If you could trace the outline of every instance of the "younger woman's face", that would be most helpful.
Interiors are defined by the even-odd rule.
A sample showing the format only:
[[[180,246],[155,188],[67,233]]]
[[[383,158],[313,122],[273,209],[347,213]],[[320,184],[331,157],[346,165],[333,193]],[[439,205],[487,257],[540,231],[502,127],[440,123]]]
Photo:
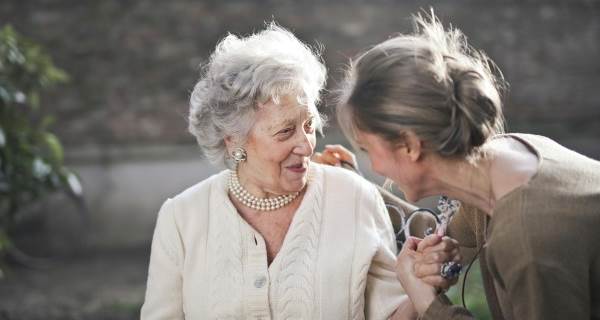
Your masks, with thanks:
[[[424,174],[423,166],[410,155],[407,146],[398,146],[391,143],[376,134],[360,131],[357,136],[357,142],[361,149],[368,154],[372,169],[375,173],[393,180],[398,187],[404,194],[407,200],[411,202],[416,202],[423,196],[422,183],[424,181],[423,172]]]
[[[254,187],[271,194],[287,194],[302,190],[307,182],[307,176],[310,159],[313,153],[316,144],[315,121],[316,116],[308,106],[300,105],[295,96],[284,96],[280,100],[278,105],[271,101],[261,105],[256,114],[256,121],[249,134],[245,148],[247,152],[247,160],[241,164],[238,169],[241,182],[244,185],[250,184]]]

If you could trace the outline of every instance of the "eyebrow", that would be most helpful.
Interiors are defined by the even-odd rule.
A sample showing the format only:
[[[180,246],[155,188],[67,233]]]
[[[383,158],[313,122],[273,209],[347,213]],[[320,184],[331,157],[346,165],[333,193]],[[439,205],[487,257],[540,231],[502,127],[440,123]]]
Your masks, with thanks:
[[[270,129],[268,130],[272,130],[284,127],[295,124],[297,119],[296,117],[291,117],[289,118],[288,118],[276,123],[268,128]],[[309,114],[307,118],[308,119],[313,119],[316,117],[312,114]]]
[[[288,118],[290,119],[285,119],[281,121],[276,123],[274,126],[275,127],[284,127],[290,125],[295,124],[296,120],[292,118]]]
[[[296,122],[295,121],[294,119],[285,119],[283,120],[278,122],[270,126],[269,126],[268,130],[271,131],[278,130],[281,128],[288,127],[286,126],[292,125]]]

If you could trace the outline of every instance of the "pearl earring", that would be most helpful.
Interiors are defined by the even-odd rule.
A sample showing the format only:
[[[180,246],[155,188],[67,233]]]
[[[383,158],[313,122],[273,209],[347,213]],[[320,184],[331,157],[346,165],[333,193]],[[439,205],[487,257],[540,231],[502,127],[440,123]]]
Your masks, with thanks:
[[[247,155],[246,150],[240,147],[236,147],[231,153],[231,156],[235,163],[237,164],[246,160],[247,159]]]

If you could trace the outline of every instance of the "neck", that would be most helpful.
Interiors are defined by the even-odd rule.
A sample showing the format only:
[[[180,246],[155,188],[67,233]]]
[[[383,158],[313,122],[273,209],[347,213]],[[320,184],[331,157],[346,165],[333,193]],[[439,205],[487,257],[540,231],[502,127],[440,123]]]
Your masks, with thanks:
[[[435,164],[432,168],[431,194],[441,194],[474,206],[491,216],[497,199],[492,186],[491,169],[492,159],[486,157],[482,157],[473,162],[460,159],[459,160],[438,158]]]
[[[254,181],[258,180],[250,173],[250,171],[243,163],[234,168],[237,173],[239,180],[240,185],[249,192],[249,193],[258,198],[271,198],[280,195],[270,191],[266,188],[262,188],[259,184]]]

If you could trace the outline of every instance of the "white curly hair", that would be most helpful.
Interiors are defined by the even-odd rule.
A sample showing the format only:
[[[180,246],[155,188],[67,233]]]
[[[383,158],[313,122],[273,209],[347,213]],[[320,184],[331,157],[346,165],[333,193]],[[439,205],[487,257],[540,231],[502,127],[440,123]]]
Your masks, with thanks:
[[[270,100],[278,104],[282,96],[295,95],[299,103],[308,107],[315,116],[316,128],[321,131],[325,120],[316,107],[326,80],[326,69],[321,59],[319,47],[312,48],[301,42],[289,31],[271,22],[264,30],[246,37],[240,37],[230,34],[218,43],[207,64],[203,65],[201,78],[196,84],[190,97],[189,130],[195,137],[206,158],[215,165],[223,164],[230,167],[225,142],[226,137],[232,137],[241,144],[245,143],[247,136],[255,121],[255,114],[259,103],[264,103]]]

